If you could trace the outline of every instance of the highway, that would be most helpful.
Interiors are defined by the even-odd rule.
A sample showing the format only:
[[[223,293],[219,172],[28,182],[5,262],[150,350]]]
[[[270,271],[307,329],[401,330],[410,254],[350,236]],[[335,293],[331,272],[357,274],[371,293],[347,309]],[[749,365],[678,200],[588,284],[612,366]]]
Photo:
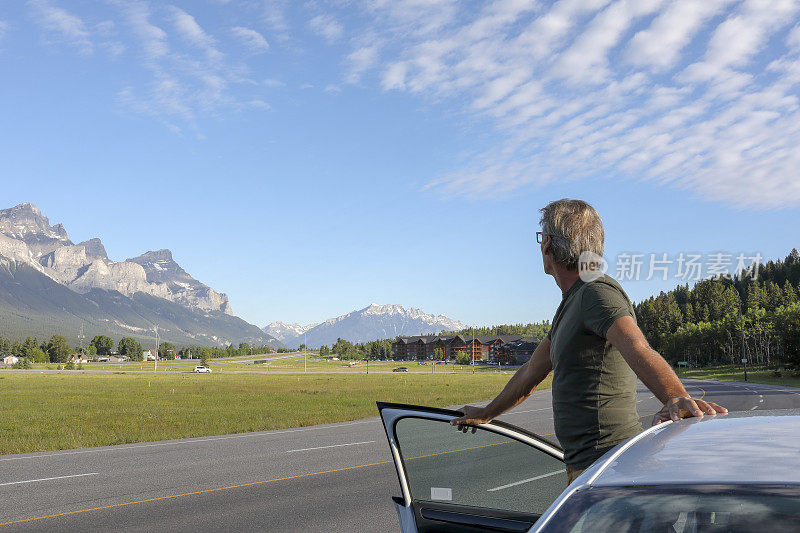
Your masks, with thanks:
[[[378,417],[356,421],[294,429],[62,451],[0,456],[0,531],[200,531],[261,530],[270,531],[397,531],[397,521],[390,497],[401,494],[382,426]],[[800,389],[769,385],[685,380],[691,394],[720,403],[732,411],[800,408]],[[501,419],[552,439],[551,391],[542,389]],[[660,403],[640,384],[636,402],[643,419],[660,408]]]

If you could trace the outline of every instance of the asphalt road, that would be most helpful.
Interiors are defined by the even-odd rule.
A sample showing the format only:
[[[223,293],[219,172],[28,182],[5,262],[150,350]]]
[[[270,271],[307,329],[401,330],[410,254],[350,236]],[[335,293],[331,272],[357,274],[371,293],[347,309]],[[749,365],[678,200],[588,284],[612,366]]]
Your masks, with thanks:
[[[306,531],[397,531],[397,521],[390,497],[401,494],[381,423],[376,417],[358,421],[285,430],[31,454],[0,456],[0,531],[221,531],[225,530]],[[800,408],[800,389],[765,385],[687,380],[687,386],[693,395],[706,397],[734,411]],[[552,439],[551,391],[541,390],[501,419]],[[641,416],[655,412],[660,406],[648,390],[640,386],[637,402]]]

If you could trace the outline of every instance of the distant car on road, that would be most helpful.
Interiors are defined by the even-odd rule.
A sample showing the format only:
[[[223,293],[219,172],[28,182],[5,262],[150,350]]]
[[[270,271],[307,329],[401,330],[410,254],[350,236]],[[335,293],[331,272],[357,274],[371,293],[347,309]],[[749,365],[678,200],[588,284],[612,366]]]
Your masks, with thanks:
[[[212,371],[213,370],[206,366],[196,366],[193,371],[195,373],[211,373]]]
[[[406,367],[398,367],[394,369],[393,368],[392,372],[408,372],[408,368]]]
[[[421,365],[425,365],[428,364],[424,361],[419,361],[418,364]]]
[[[600,533],[667,531],[685,533],[726,531],[767,533],[800,530],[800,410],[735,413],[661,423],[614,447],[567,487],[562,448],[544,438],[499,420],[477,426],[477,433],[461,433],[448,423],[462,413],[443,409],[378,402],[400,482],[402,497],[393,497],[402,533],[476,531]]]

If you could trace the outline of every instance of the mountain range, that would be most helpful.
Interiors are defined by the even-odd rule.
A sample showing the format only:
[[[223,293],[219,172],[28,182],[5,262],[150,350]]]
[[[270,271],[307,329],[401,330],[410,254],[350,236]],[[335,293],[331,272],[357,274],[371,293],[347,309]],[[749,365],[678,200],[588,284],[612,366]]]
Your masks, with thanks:
[[[96,334],[127,336],[146,342],[152,342],[154,325],[158,325],[160,338],[176,343],[221,346],[246,342],[255,345],[281,345],[275,338],[233,314],[227,295],[218,292],[190,276],[174,259],[170,250],[149,251],[137,257],[118,262],[110,260],[100,239],[94,238],[74,245],[61,223],[53,226],[34,204],[26,203],[0,211],[0,333],[8,337],[35,336],[42,338],[59,332],[74,342],[82,329],[89,336]]]
[[[331,346],[340,338],[354,343],[393,338],[399,335],[437,334],[442,331],[460,330],[467,327],[462,323],[442,315],[432,315],[415,308],[405,308],[400,305],[379,305],[374,303],[366,307],[325,321],[319,324],[310,324],[305,326],[280,322],[274,322],[263,328],[265,332],[274,337],[286,346],[297,347],[305,341],[309,347]]]

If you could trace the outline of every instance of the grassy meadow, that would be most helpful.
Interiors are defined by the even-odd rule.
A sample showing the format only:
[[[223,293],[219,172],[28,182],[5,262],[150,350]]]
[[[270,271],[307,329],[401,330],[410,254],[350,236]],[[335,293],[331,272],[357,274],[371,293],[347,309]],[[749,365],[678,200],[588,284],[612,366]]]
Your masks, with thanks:
[[[158,374],[137,372],[95,373],[77,371],[45,373],[0,372],[0,402],[3,412],[0,422],[0,454],[76,448],[297,427],[377,416],[375,404],[378,400],[437,406],[447,406],[489,399],[499,392],[510,377],[510,373],[460,371],[456,373],[442,372],[376,373],[370,363],[370,373],[335,373],[281,374],[225,372],[221,365],[212,364],[214,374],[196,374],[163,369],[160,362]],[[386,366],[393,368],[401,364],[392,363]]]
[[[253,360],[262,361],[270,357],[269,355],[231,358],[212,359],[209,364],[214,372],[244,372],[265,373],[272,372],[281,373],[290,372],[295,373],[299,372],[348,373],[358,374],[367,372],[367,363],[363,361],[356,361],[354,366],[350,366],[348,361],[321,360],[317,355],[309,355],[306,362],[301,355],[280,359],[271,360],[267,363],[254,363]],[[370,372],[389,372],[398,367],[406,367],[409,373],[473,373],[470,365],[435,365],[429,364],[421,365],[413,361],[370,361],[368,365]],[[155,364],[151,362],[140,362],[104,363],[94,362],[83,364],[81,369],[86,370],[141,372],[152,372]],[[189,372],[197,365],[201,364],[199,359],[181,360],[158,361],[157,372]],[[52,363],[38,363],[33,365],[33,370],[59,370],[64,366]],[[476,372],[499,372],[498,367],[476,366]],[[516,367],[503,367],[501,372],[510,373],[516,372]],[[12,369],[10,366],[0,364],[0,369]]]

